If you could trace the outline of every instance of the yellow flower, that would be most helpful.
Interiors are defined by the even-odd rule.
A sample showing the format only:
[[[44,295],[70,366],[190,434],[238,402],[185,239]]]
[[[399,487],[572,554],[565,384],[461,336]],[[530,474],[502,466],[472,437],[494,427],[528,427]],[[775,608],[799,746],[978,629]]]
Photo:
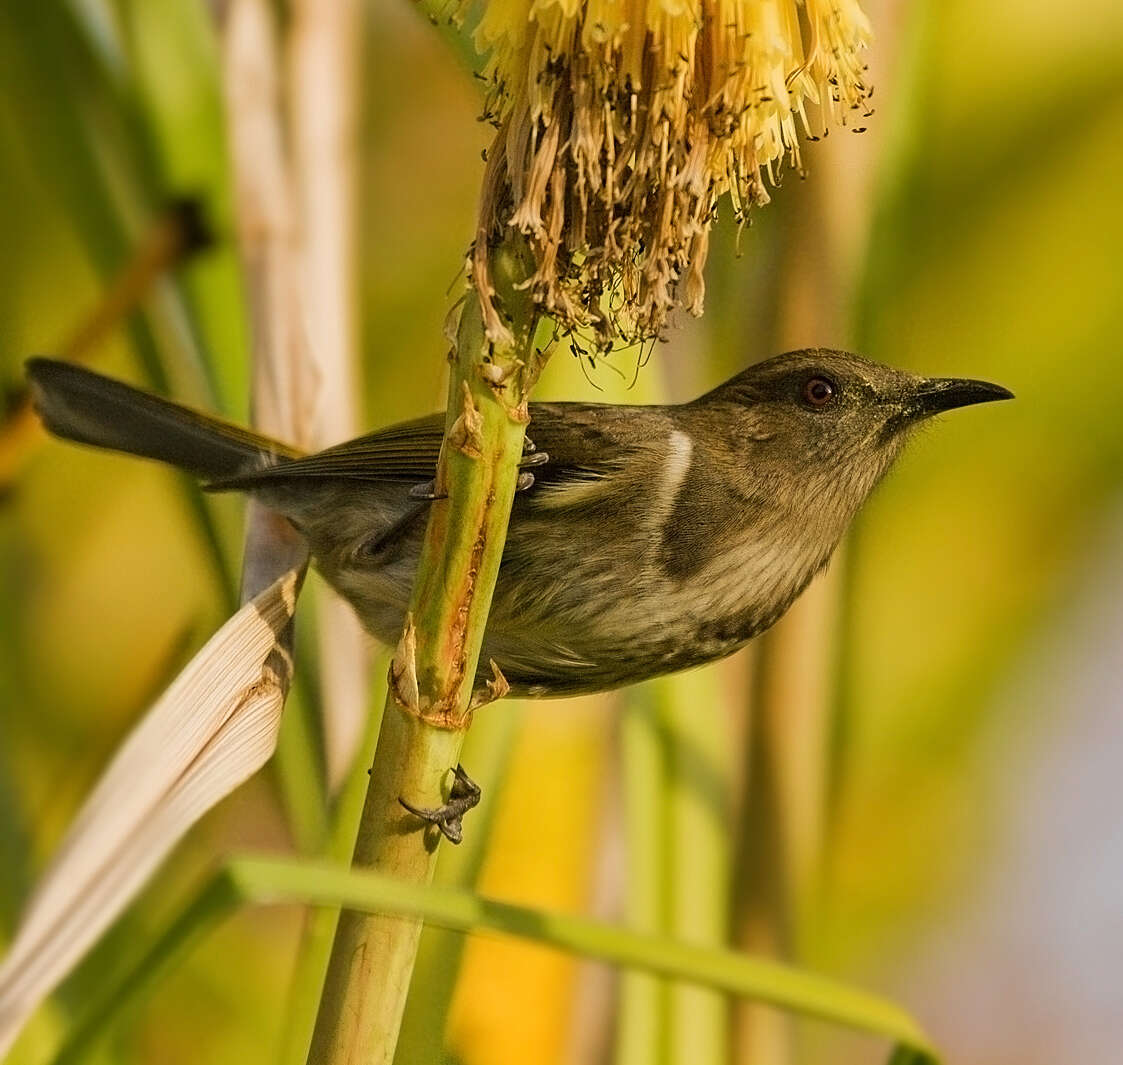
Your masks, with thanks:
[[[489,282],[488,252],[512,226],[526,236],[536,266],[530,283],[538,306],[599,349],[660,336],[676,305],[701,314],[709,233],[720,198],[727,192],[739,223],[751,205],[765,203],[778,165],[799,166],[799,129],[813,136],[852,112],[868,113],[862,53],[870,38],[869,22],[855,0],[489,0],[476,32],[476,44],[488,56],[489,112],[499,131],[489,152],[472,270],[493,340],[506,335]]]

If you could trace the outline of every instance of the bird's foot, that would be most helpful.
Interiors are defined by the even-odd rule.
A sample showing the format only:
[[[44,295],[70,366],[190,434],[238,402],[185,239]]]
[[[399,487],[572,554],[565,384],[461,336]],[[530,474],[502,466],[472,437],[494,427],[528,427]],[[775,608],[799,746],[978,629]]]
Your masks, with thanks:
[[[535,482],[535,478],[530,468],[541,466],[549,462],[549,455],[545,452],[536,450],[532,442],[526,441],[529,446],[524,452],[518,467],[520,471],[516,485],[516,492],[524,491],[532,487]]]
[[[432,501],[449,498],[447,492],[437,492],[435,479],[429,481],[413,485],[408,492],[409,498],[417,500]]]
[[[458,763],[454,770],[454,781],[451,788],[448,801],[436,808],[422,808],[414,806],[402,798],[398,800],[401,806],[410,813],[429,824],[437,826],[443,836],[455,845],[462,841],[462,818],[470,810],[479,804],[481,796],[481,790]]]
[[[519,463],[519,468],[523,469],[535,467],[547,464],[549,461],[549,454],[543,451],[534,451],[529,453],[524,452],[523,456]]]
[[[525,452],[519,464],[520,473],[518,478],[516,490],[523,491],[531,487],[534,483],[534,476],[529,470],[534,467],[540,466],[549,462],[549,455],[545,452],[536,451],[532,447],[529,452]],[[408,494],[411,499],[426,501],[434,501],[448,498],[447,492],[437,492],[435,480],[430,480],[412,486],[409,490]]]

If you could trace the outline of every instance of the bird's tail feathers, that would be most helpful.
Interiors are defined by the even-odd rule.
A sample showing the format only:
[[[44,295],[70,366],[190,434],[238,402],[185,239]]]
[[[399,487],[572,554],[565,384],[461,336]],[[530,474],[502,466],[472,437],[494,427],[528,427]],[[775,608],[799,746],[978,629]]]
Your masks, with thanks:
[[[75,364],[46,358],[32,358],[26,365],[35,407],[49,432],[64,439],[162,461],[205,478],[225,478],[269,465],[281,458],[294,458],[300,453],[275,441],[166,400]]]

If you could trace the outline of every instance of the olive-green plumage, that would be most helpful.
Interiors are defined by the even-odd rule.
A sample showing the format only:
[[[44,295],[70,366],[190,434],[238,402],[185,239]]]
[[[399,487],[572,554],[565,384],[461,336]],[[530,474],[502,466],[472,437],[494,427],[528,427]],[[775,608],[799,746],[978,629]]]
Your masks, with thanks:
[[[892,462],[911,427],[929,415],[967,404],[1010,398],[1008,390],[976,380],[922,378],[836,351],[811,349],[760,362],[697,400],[673,407],[572,403],[531,404],[530,437],[548,460],[532,467],[534,483],[516,498],[480,661],[495,659],[517,695],[566,695],[604,690],[713,660],[729,653],[775,622],[828,560],[854,515]],[[36,358],[27,365],[38,408],[48,428],[61,437],[166,461],[206,479],[211,488],[246,490],[287,516],[306,535],[319,571],[349,600],[372,635],[390,644],[400,635],[428,507],[415,488],[433,477],[444,428],[443,414],[404,423],[310,456],[72,365]]]

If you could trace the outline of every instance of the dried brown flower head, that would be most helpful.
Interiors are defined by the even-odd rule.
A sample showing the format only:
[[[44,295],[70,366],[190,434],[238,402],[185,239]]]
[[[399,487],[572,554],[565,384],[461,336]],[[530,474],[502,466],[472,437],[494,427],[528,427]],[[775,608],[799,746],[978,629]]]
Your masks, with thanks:
[[[799,166],[798,125],[811,137],[852,113],[868,113],[862,53],[870,37],[869,23],[855,0],[489,0],[476,33],[477,46],[489,56],[486,73],[491,85],[489,112],[499,130],[488,156],[472,270],[493,341],[506,337],[488,274],[488,248],[502,241],[510,226],[524,234],[533,252],[534,272],[530,282],[537,305],[597,349],[659,337],[676,305],[701,314],[709,233],[720,197],[728,191],[735,217],[741,221],[750,205],[766,203],[777,165]]]

